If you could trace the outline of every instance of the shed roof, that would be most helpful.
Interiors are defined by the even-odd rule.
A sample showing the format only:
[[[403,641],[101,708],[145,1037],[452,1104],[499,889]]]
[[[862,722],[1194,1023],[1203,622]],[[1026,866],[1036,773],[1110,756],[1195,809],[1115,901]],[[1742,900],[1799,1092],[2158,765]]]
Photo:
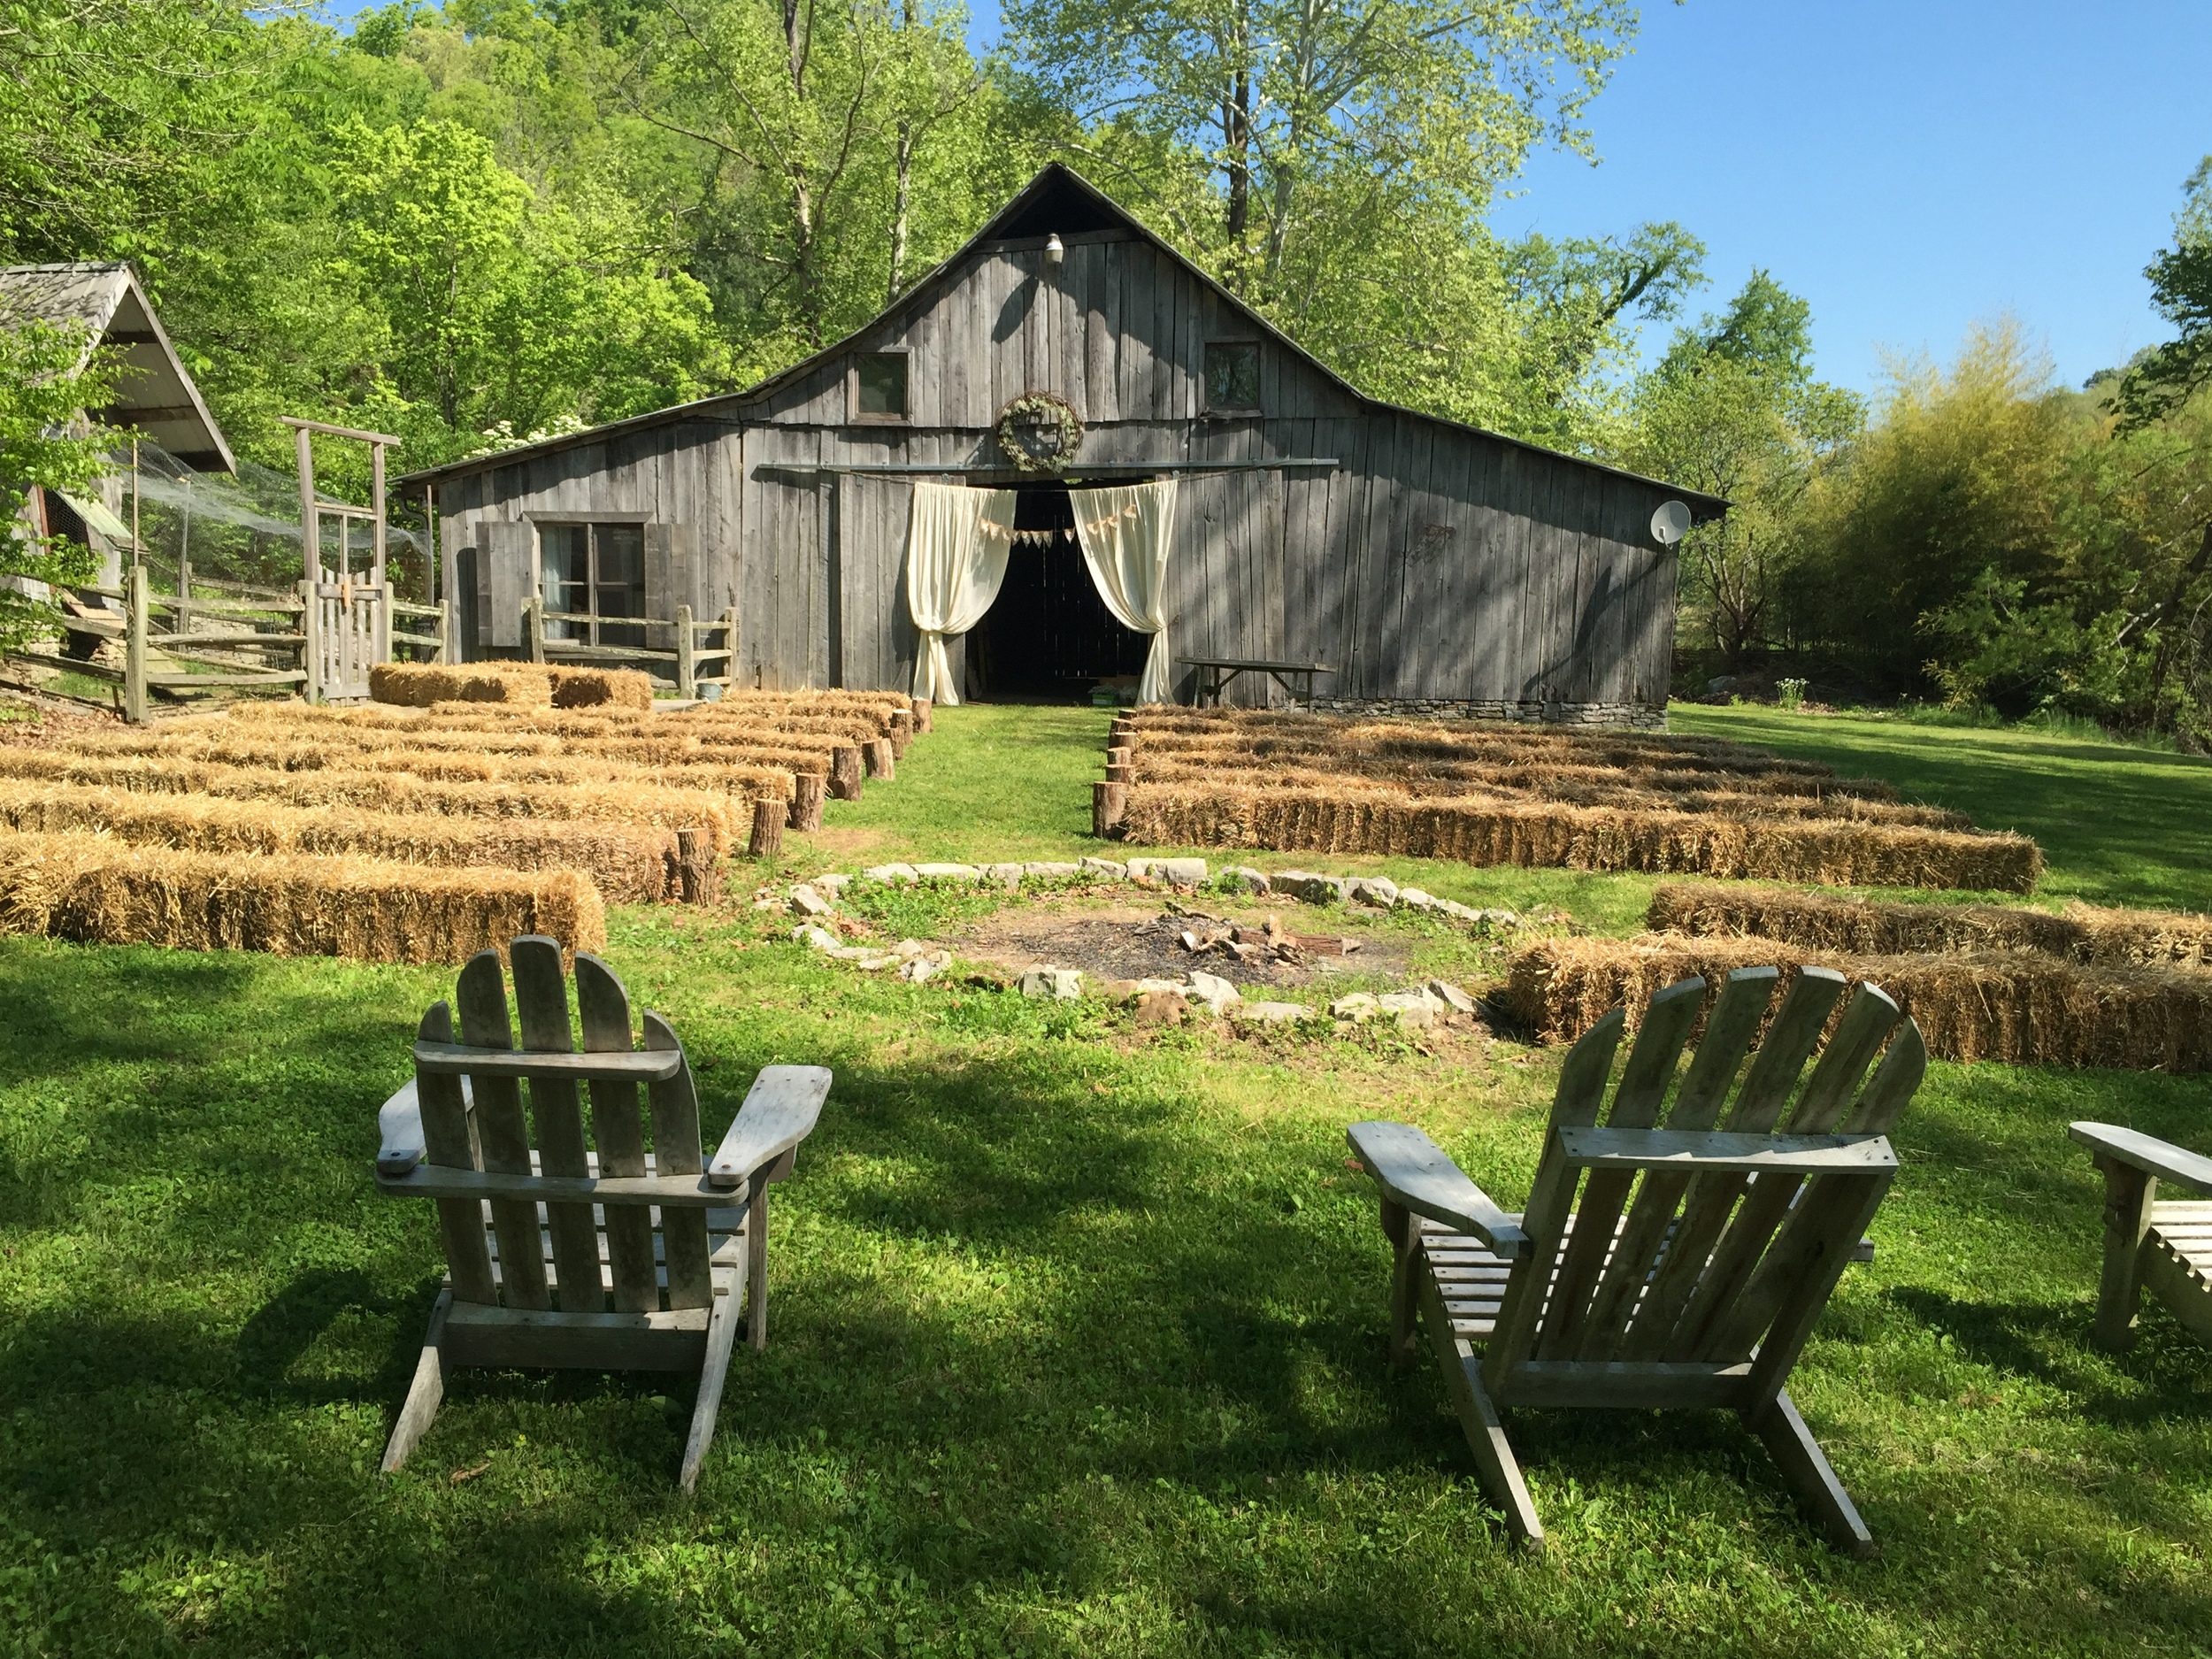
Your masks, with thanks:
[[[101,343],[114,349],[120,360],[115,403],[93,413],[111,426],[138,429],[180,459],[204,471],[234,472],[236,465],[226,440],[127,264],[74,262],[71,263],[0,267],[0,325],[12,317],[53,323],[81,323],[88,328],[87,353]]]
[[[1282,349],[1294,354],[1370,411],[1405,416],[1484,437],[1601,474],[1631,480],[1682,496],[1701,523],[1719,517],[1730,505],[1725,500],[1463,423],[1368,396],[1187,258],[1074,169],[1057,160],[1047,163],[975,235],[889,306],[841,340],[742,390],[673,406],[551,438],[407,473],[396,481],[399,487],[426,484],[511,464],[518,459],[598,442],[622,434],[692,419],[742,420],[744,411],[846,353],[890,316],[926,307],[956,278],[971,257],[992,243],[1094,229],[1123,229],[1153,244],[1214,292],[1221,302]]]

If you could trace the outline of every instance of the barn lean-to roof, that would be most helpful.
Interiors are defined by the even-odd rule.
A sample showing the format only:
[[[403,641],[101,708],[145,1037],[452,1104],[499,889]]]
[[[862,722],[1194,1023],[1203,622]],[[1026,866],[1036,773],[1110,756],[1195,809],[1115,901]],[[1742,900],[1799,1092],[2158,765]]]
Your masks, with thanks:
[[[113,403],[94,412],[111,426],[138,428],[178,458],[204,471],[234,472],[236,463],[216,421],[127,264],[73,262],[0,268],[0,326],[12,318],[57,325],[77,324],[86,328],[85,354],[105,342],[122,357]]]
[[[1724,499],[1440,416],[1372,398],[1302,347],[1073,169],[1056,160],[1047,165],[968,241],[890,305],[837,342],[746,388],[403,474],[395,483],[399,488],[423,486],[511,465],[520,459],[604,442],[630,433],[698,419],[742,422],[742,411],[841,358],[889,319],[927,308],[977,255],[1005,243],[1027,240],[1041,244],[1048,233],[1075,234],[1097,227],[1127,231],[1171,259],[1253,329],[1325,379],[1367,411],[1405,417],[1476,435],[1560,463],[1669,492],[1684,499],[1700,522],[1717,518],[1730,504]]]

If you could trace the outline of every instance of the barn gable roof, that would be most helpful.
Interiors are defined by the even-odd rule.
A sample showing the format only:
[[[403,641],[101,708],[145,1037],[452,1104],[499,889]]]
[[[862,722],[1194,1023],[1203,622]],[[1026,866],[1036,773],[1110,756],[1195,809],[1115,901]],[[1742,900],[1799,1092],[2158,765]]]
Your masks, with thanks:
[[[745,411],[835,362],[891,319],[925,310],[963,277],[976,258],[995,248],[1025,242],[1041,245],[1048,234],[1074,235],[1092,231],[1116,231],[1142,239],[1191,275],[1252,329],[1339,389],[1366,411],[1402,416],[1483,437],[1557,462],[1662,489],[1685,499],[1700,522],[1717,518],[1729,504],[1722,499],[1455,420],[1371,397],[1302,347],[1077,172],[1057,160],[1048,163],[963,246],[869,321],[832,344],[744,389],[405,474],[396,481],[401,487],[437,483],[459,475],[504,466],[528,457],[601,442],[626,434],[695,419],[743,421]]]
[[[219,428],[127,264],[73,262],[0,268],[0,326],[12,318],[53,324],[81,324],[87,330],[86,356],[102,343],[117,349],[124,365],[116,378],[116,401],[95,413],[111,426],[138,428],[180,460],[203,470],[234,472],[235,461]]]

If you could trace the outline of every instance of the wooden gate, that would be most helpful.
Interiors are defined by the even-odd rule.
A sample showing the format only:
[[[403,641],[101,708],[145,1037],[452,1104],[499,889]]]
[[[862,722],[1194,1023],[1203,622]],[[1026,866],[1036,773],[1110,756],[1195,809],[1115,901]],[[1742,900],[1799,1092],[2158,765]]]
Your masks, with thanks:
[[[390,592],[380,581],[359,580],[324,569],[318,582],[302,585],[314,588],[310,649],[314,701],[368,698],[370,667],[390,659]]]

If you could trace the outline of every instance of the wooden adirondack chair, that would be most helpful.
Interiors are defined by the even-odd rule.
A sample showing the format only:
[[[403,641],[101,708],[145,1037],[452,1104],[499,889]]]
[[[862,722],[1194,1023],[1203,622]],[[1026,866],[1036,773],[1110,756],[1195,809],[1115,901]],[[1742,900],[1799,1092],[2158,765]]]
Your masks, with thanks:
[[[1654,996],[1607,1110],[1607,1083],[1625,1018],[1617,1008],[1584,1035],[1567,1056],[1526,1211],[1503,1213],[1417,1128],[1387,1122],[1354,1124],[1347,1139],[1382,1191],[1382,1224],[1397,1253],[1391,1302],[1391,1354],[1401,1366],[1416,1356],[1416,1313],[1429,1333],[1486,1489],[1520,1539],[1540,1548],[1543,1530],[1501,1422],[1499,1408],[1732,1408],[1770,1448],[1789,1488],[1840,1550],[1872,1554],[1869,1531],[1785,1391],[1786,1381],[1847,1261],[1868,1251],[1861,1238],[1895,1173],[1886,1132],[1921,1082],[1926,1056],[1918,1030],[1877,987],[1860,987],[1800,1092],[1795,1085],[1847,984],[1834,972],[1801,968],[1732,1099],[1731,1088],[1776,992],[1778,968],[1732,972],[1678,1089],[1671,1086],[1707,984],[1686,979]],[[1865,1074],[1894,1030],[1878,1070]]]
[[[2089,1148],[2107,1183],[2103,1263],[2094,1337],[2101,1345],[2116,1350],[2132,1346],[2142,1291],[2148,1288],[2198,1340],[2212,1345],[2212,1202],[2157,1202],[2157,1184],[2162,1179],[2203,1198],[2212,1198],[2212,1159],[2121,1126],[2078,1121],[2070,1125],[2070,1138]]]
[[[574,975],[584,1052],[573,1052],[567,985],[557,941],[525,936],[510,946],[523,1046],[515,1048],[498,952],[485,950],[458,976],[459,1043],[449,1005],[439,1002],[422,1018],[414,1051],[417,1077],[383,1106],[376,1178],[385,1194],[435,1200],[449,1274],[432,1311],[416,1375],[382,1460],[386,1473],[402,1467],[441,1405],[446,1367],[699,1370],[701,1383],[680,1472],[683,1489],[692,1491],[709,1446],[741,1312],[751,1347],[766,1345],[767,1186],[790,1175],[797,1145],[812,1130],[833,1080],[823,1067],[764,1067],[710,1164],[703,1164],[695,1081],[680,1043],[661,1016],[643,1014],[644,1048],[634,1049],[626,989],[603,961],[579,953]],[[639,1086],[647,1088],[654,1150],[646,1150]],[[588,1091],[594,1149],[588,1148],[579,1087]]]

